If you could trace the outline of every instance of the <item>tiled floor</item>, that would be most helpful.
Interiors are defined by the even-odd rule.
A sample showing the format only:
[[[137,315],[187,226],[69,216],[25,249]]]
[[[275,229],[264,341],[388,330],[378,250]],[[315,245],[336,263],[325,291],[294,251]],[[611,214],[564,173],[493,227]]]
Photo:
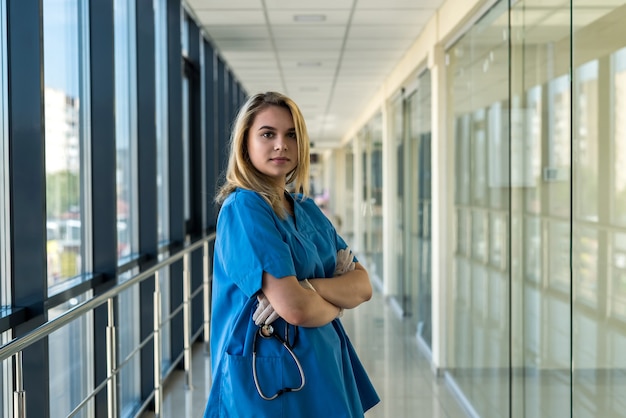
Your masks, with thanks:
[[[404,322],[394,312],[379,293],[375,293],[372,300],[351,311],[347,311],[342,320],[347,331],[382,400],[379,404],[366,414],[366,418],[407,418],[411,417],[440,418],[459,418],[467,416],[441,379],[434,378],[428,362],[418,349],[415,333],[410,331]],[[210,386],[210,358],[204,354],[204,346],[199,344],[194,349],[192,376],[193,390],[186,390],[184,372],[176,371],[166,383],[164,392],[163,418],[202,417]],[[142,418],[154,417],[154,413],[145,413]]]

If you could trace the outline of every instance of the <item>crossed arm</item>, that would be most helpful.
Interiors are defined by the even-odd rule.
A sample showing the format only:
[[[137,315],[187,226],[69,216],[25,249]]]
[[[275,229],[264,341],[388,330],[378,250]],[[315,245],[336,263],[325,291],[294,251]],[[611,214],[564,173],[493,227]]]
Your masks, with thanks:
[[[308,279],[315,290],[308,289],[302,286],[294,275],[278,279],[267,272],[263,272],[262,291],[265,296],[277,314],[291,324],[307,327],[315,327],[324,325],[330,322],[338,316],[342,309],[353,308],[370,299],[372,295],[372,289],[368,273],[362,265],[355,263],[354,269],[331,279],[326,278]]]

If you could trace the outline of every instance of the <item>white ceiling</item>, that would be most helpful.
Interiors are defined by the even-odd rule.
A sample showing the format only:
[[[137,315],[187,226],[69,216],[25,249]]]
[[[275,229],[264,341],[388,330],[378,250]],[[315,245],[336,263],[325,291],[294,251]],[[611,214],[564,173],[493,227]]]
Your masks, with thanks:
[[[378,91],[382,83],[422,31],[424,26],[445,0],[196,0],[185,0],[186,6],[249,94],[271,90],[284,92],[298,103],[306,119],[311,141],[318,150],[338,146],[342,137]],[[297,22],[295,16],[323,16],[323,20],[315,22]]]

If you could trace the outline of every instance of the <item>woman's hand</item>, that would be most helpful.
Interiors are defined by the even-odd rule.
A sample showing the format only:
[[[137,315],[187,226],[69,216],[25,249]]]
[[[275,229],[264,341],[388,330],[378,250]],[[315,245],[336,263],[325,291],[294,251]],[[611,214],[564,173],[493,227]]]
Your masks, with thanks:
[[[358,263],[354,262],[354,257],[349,247],[348,247],[337,252],[335,272],[333,279],[311,279],[310,282],[319,294],[326,300],[339,307],[348,309],[353,308],[370,299],[372,295],[372,288],[368,273],[363,266]]]
[[[349,247],[345,248],[347,249],[342,249],[337,252],[336,261],[336,267],[333,276],[338,276],[346,273],[346,272],[354,270],[355,266],[354,257]]]

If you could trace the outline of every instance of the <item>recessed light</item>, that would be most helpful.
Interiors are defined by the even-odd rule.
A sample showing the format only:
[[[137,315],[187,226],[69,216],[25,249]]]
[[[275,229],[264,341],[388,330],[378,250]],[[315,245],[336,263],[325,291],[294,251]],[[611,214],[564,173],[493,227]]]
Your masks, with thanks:
[[[321,66],[321,62],[317,61],[301,61],[303,62],[298,62],[297,65],[299,67],[317,67]]]
[[[294,21],[299,22],[322,22],[326,20],[326,16],[321,14],[304,14],[300,15],[294,15]]]

